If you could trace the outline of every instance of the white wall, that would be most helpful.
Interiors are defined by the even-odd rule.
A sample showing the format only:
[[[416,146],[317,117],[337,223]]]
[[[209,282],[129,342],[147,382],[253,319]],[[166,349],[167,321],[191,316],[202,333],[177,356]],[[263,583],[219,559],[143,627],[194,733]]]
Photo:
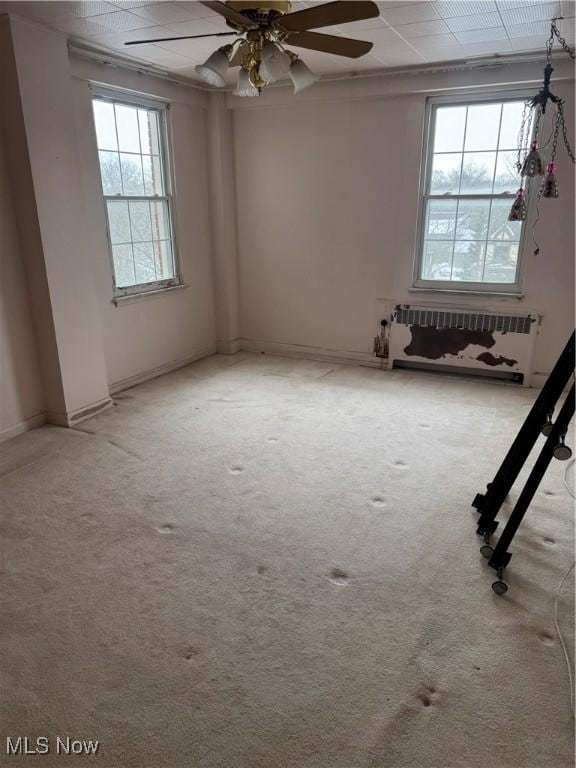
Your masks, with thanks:
[[[6,146],[0,129],[0,393],[0,439],[14,435],[28,427],[40,425],[44,421],[45,401],[41,378],[40,367],[26,282],[26,277],[12,201],[12,192],[6,164]]]
[[[146,377],[157,370],[166,370],[214,352],[216,346],[208,197],[206,121],[207,96],[196,89],[179,86],[157,78],[149,77],[72,57],[71,63],[74,80],[74,96],[84,193],[89,214],[84,243],[90,254],[91,273],[87,277],[92,283],[97,296],[110,387],[114,390]],[[176,234],[184,288],[120,302],[116,306],[112,301],[112,277],[92,113],[90,81],[144,93],[170,102],[169,119],[173,156],[176,210]]]
[[[459,89],[476,91],[485,84],[498,88],[541,81],[541,64],[464,73],[414,75],[319,85],[296,98],[279,88],[257,101],[230,99],[234,120],[240,277],[240,325],[244,348],[330,352],[346,358],[369,359],[375,327],[378,297],[414,303],[419,301],[537,311],[545,317],[535,353],[534,372],[548,373],[573,324],[574,286],[574,170],[565,154],[559,156],[560,199],[543,201],[539,227],[540,255],[534,257],[529,237],[525,254],[524,295],[522,300],[408,291],[412,284],[426,97]],[[573,136],[573,82],[562,81],[554,89],[566,98]]]

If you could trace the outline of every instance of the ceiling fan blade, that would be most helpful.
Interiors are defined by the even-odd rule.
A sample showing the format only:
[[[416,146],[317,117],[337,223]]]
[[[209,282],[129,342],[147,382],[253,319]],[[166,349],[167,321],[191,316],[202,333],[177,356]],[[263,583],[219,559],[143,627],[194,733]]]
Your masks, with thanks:
[[[213,33],[200,35],[184,36],[154,39],[149,39],[125,42],[124,45],[128,46],[141,44],[183,40],[210,37],[215,37],[237,35],[237,32],[222,32],[220,33]]]
[[[223,2],[208,0],[200,0],[201,3],[213,11],[225,17],[228,21],[237,26],[250,29],[258,27],[257,25],[249,19]]]
[[[246,41],[242,41],[236,50],[230,61],[230,67],[234,67],[241,66],[247,53],[250,49],[250,44]]]
[[[379,13],[378,7],[374,2],[359,0],[336,0],[336,1],[316,6],[282,16],[275,21],[274,25],[284,30],[297,32],[377,17]]]
[[[288,36],[284,42],[286,45],[306,48],[351,58],[358,58],[368,53],[373,48],[373,43],[345,37],[341,37],[311,32],[300,32]]]

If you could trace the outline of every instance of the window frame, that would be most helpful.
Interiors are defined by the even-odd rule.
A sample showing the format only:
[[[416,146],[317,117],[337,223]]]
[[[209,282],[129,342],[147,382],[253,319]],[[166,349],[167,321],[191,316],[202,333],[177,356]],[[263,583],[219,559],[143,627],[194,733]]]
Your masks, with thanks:
[[[419,202],[416,245],[412,285],[413,289],[443,292],[471,293],[522,296],[523,271],[526,233],[526,221],[522,223],[514,283],[493,283],[450,280],[427,280],[420,277],[424,252],[427,201],[431,199],[488,199],[500,199],[509,200],[511,206],[516,193],[465,195],[430,195],[428,191],[430,186],[435,132],[435,114],[438,107],[484,104],[502,104],[513,101],[525,101],[533,95],[529,90],[522,89],[478,94],[466,94],[429,97],[426,102],[422,160],[419,188]],[[528,217],[530,218],[532,197],[529,193],[532,180],[528,177],[524,186],[527,193]]]
[[[158,115],[158,128],[162,177],[164,184],[164,195],[135,196],[125,195],[105,195],[103,185],[95,121],[93,115],[93,122],[100,190],[105,210],[106,231],[113,287],[113,301],[132,296],[139,296],[183,286],[176,231],[174,166],[170,140],[171,130],[169,117],[170,103],[163,100],[145,96],[138,93],[100,87],[91,85],[91,108],[94,101],[98,100],[110,103],[155,110]],[[107,204],[107,200],[128,201],[165,201],[168,209],[168,222],[174,270],[174,277],[122,287],[117,285]]]

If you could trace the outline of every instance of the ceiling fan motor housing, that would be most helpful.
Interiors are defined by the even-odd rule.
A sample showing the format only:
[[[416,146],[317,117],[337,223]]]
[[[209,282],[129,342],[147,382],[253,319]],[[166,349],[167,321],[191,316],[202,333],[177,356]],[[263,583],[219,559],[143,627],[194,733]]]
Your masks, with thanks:
[[[234,9],[253,22],[261,27],[268,27],[273,21],[290,12],[291,8],[291,3],[286,1],[279,0],[275,2],[274,0],[248,0],[244,1],[240,0],[232,0],[226,4]],[[240,29],[240,26],[235,24],[234,21],[227,20],[227,25],[235,29]]]

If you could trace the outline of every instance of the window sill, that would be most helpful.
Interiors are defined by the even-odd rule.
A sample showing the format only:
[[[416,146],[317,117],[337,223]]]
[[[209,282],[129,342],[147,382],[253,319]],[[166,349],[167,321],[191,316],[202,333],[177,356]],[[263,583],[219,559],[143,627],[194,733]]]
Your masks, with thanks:
[[[510,291],[504,291],[500,290],[496,291],[472,289],[465,289],[438,287],[439,288],[429,287],[412,287],[408,289],[408,293],[435,293],[465,295],[511,298],[521,300],[525,297],[522,292]]]
[[[147,297],[153,297],[171,292],[188,288],[189,286],[185,284],[176,285],[145,291],[118,296],[112,298],[111,303],[118,307],[118,306],[122,305],[143,299]]]

